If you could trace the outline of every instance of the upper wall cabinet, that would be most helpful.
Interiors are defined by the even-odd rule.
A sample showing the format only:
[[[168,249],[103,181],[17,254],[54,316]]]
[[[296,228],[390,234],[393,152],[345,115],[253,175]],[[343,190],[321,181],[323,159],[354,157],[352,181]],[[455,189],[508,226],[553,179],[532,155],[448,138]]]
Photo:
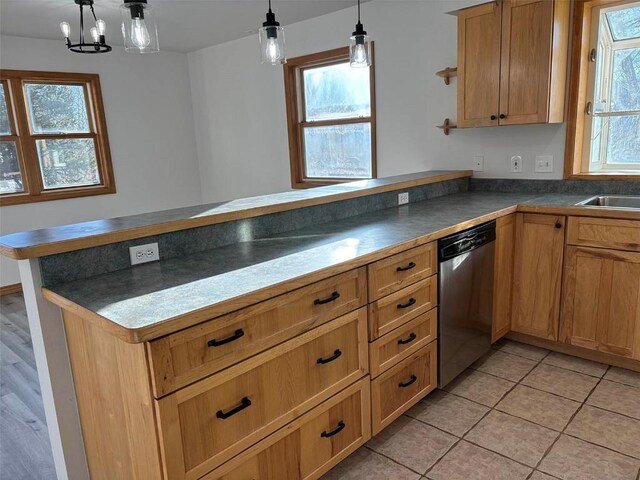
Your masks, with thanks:
[[[458,11],[458,114],[457,125],[462,128],[488,126],[541,123],[561,123],[564,117],[565,91],[570,4],[569,0],[502,0]]]

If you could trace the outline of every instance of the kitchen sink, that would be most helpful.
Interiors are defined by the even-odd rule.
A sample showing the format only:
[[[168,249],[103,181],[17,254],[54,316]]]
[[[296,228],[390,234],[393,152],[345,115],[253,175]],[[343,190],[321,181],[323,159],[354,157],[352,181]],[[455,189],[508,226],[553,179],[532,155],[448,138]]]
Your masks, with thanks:
[[[599,195],[578,203],[575,205],[589,206],[593,206],[615,208],[636,209],[640,209],[640,196],[631,196],[609,195]]]

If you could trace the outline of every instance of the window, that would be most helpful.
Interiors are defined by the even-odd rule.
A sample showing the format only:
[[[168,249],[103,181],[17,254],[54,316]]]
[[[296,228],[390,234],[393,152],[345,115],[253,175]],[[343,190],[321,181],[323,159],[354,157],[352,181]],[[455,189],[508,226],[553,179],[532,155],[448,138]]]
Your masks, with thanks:
[[[98,75],[0,70],[0,206],[109,193],[114,193],[115,189]]]
[[[568,130],[567,151],[568,176],[590,176],[601,179],[603,175],[621,176],[628,175],[640,175],[640,1],[615,1],[594,0],[577,2],[574,21],[574,38],[582,38],[582,43],[574,46],[572,65],[572,89],[570,93],[570,117]]]
[[[292,183],[293,188],[305,188],[376,177],[375,147],[375,115],[374,68],[350,68],[348,47],[287,60],[285,67],[285,92],[286,96]]]

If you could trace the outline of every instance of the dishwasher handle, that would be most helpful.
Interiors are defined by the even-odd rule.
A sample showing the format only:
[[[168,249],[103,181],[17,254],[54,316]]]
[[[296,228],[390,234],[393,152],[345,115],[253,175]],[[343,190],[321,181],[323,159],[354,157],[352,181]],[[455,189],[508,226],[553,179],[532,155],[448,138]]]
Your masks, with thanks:
[[[486,224],[480,226],[443,239],[439,241],[439,261],[443,262],[463,254],[474,250],[484,245],[494,241],[496,237],[495,232],[495,220]]]

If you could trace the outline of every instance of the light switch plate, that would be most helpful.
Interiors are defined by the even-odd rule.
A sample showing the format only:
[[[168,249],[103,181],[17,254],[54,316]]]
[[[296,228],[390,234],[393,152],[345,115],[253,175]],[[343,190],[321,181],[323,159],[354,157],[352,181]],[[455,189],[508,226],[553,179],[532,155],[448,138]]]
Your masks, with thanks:
[[[484,171],[484,157],[482,156],[474,156],[473,159],[473,170],[476,171]]]
[[[515,155],[511,157],[511,172],[516,173],[521,173],[522,171],[522,156],[520,155]]]
[[[536,156],[535,161],[535,172],[540,173],[549,173],[553,172],[553,156],[549,155],[543,156]]]

